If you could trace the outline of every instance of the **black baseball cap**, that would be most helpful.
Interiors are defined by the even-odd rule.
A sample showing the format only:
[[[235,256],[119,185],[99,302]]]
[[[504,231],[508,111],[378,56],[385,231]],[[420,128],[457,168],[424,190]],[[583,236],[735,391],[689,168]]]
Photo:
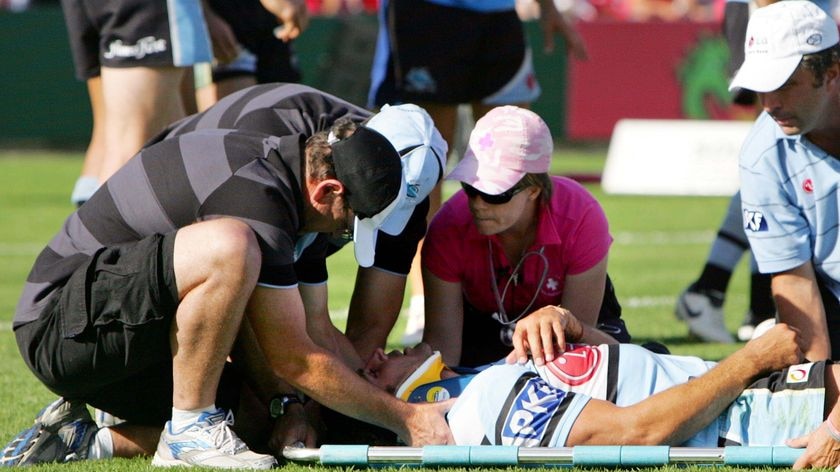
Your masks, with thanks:
[[[352,135],[331,144],[334,166],[337,178],[345,186],[346,196],[350,207],[359,218],[370,218],[378,214],[396,199],[400,192],[403,179],[402,163],[399,154],[391,142],[379,132],[364,126],[359,126]]]

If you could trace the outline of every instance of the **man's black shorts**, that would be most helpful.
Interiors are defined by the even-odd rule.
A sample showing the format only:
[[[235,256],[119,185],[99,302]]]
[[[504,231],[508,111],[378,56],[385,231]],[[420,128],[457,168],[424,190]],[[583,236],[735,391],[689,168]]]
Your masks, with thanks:
[[[135,243],[102,249],[92,256],[87,263],[74,272],[53,302],[45,308],[38,320],[19,327],[15,332],[19,348],[26,364],[49,389],[65,398],[82,401],[122,418],[138,424],[161,425],[171,416],[172,394],[172,367],[169,337],[178,302],[173,263],[175,232],[164,235],[153,235]]]
[[[61,0],[77,77],[82,81],[100,75],[100,66],[113,67],[150,67],[187,66],[212,60],[212,51],[201,5],[198,0],[176,0],[172,1],[154,0]]]
[[[444,6],[421,0],[390,0],[386,10],[388,38],[390,53],[387,64],[374,64],[374,75],[383,75],[384,79],[380,84],[374,84],[373,99],[376,105],[404,102],[465,103],[480,101],[509,87],[519,88],[532,83],[535,95],[539,93],[532,67],[522,24],[515,11],[481,12]],[[507,103],[534,100],[523,95],[521,100],[512,97]],[[523,70],[529,77],[518,77]]]

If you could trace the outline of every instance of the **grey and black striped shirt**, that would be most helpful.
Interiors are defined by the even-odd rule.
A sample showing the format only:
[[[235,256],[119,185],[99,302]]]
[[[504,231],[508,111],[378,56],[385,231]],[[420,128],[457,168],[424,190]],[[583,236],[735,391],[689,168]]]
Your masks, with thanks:
[[[166,234],[199,221],[222,217],[234,217],[248,224],[258,237],[264,259],[259,282],[279,286],[293,286],[297,280],[293,266],[295,244],[301,224],[301,135],[279,137],[239,130],[206,129],[167,139],[145,148],[130,160],[80,208],[72,214],[38,257],[27,279],[14,319],[15,326],[37,319],[41,310],[76,269],[87,263],[99,248],[138,241],[153,234]]]

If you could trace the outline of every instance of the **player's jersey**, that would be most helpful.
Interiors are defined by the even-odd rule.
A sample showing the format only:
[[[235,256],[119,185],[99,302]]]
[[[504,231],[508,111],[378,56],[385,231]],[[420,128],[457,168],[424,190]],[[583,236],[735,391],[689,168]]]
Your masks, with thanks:
[[[572,426],[590,399],[607,400],[621,407],[636,404],[655,394],[704,374],[716,364],[693,357],[655,354],[635,344],[574,346],[550,364],[537,368],[533,363],[493,365],[474,377],[464,389],[447,417],[457,445],[508,445],[530,447],[565,447]],[[785,439],[806,434],[822,423],[824,396],[824,376],[825,362],[794,366],[759,380],[746,389],[719,417],[681,445],[691,447],[717,447],[722,444],[753,446],[783,445]]]
[[[533,363],[492,366],[481,373],[468,385],[448,415],[448,420],[457,444],[486,444],[555,447],[564,446],[573,425],[586,403],[592,398],[609,401],[622,407],[640,402],[651,395],[705,373],[714,364],[694,357],[657,355],[639,346],[630,344],[575,346],[545,367],[536,368]],[[717,428],[714,424],[687,442],[688,446],[717,444]]]

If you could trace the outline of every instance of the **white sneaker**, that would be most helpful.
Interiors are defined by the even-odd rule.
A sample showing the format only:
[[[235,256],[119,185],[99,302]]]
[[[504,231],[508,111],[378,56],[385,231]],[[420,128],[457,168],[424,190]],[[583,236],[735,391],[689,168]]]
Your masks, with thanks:
[[[98,427],[102,428],[114,426],[126,422],[122,419],[102,410],[94,408],[94,419]]]
[[[675,309],[676,317],[686,322],[689,328],[689,332],[706,342],[729,343],[734,343],[735,341],[731,333],[726,329],[723,318],[723,297],[720,293],[709,291],[697,291],[691,285],[679,296]]]
[[[72,402],[60,398],[43,409],[36,418],[33,425],[20,433],[0,453],[0,466],[22,466],[45,463],[62,462],[69,462],[87,459],[89,448],[98,430],[84,403]]]
[[[408,310],[408,319],[406,323],[406,327],[401,341],[404,346],[413,346],[422,341],[425,321],[424,304],[424,298],[421,294],[416,296],[412,296]]]
[[[249,450],[247,446],[230,428],[233,424],[233,415],[219,408],[213,412],[201,414],[196,422],[181,431],[173,431],[171,421],[167,422],[161,435],[156,452],[151,465],[160,467],[183,466],[196,466],[222,468],[266,469],[274,467],[278,463],[273,456],[255,453]]]

